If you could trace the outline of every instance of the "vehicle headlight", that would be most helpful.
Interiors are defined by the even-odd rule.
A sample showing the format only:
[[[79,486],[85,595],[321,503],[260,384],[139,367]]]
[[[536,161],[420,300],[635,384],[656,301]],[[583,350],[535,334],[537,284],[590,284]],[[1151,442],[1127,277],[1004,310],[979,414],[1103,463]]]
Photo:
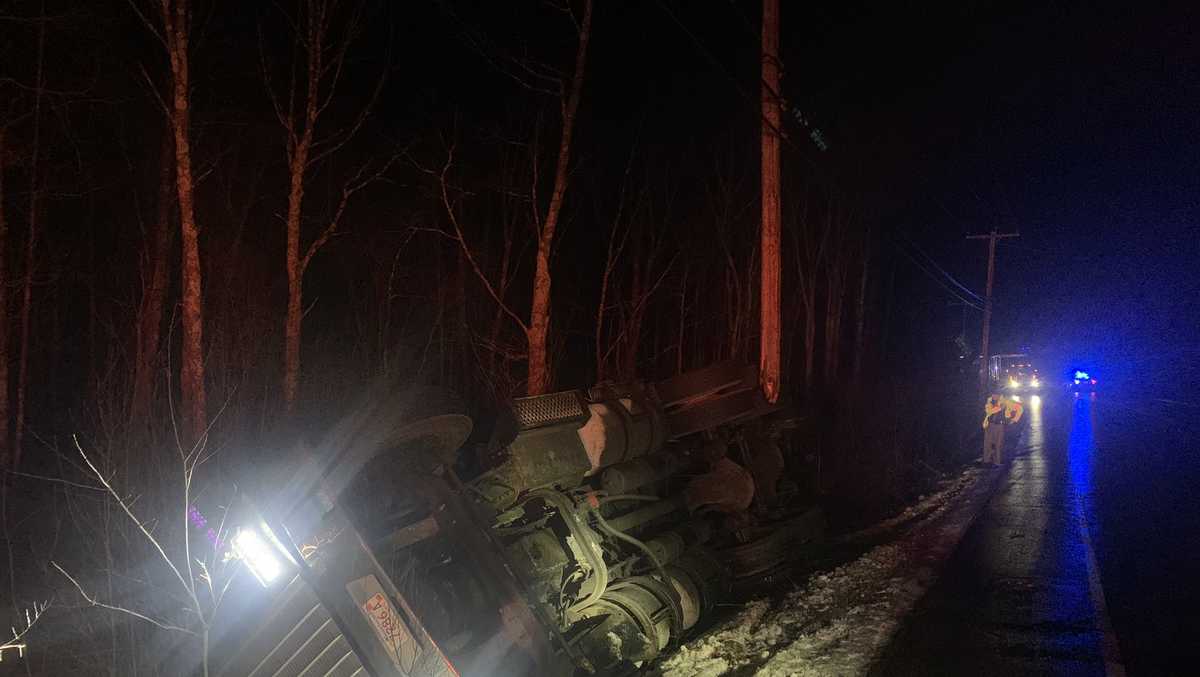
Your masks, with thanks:
[[[260,584],[267,587],[285,571],[285,557],[272,537],[268,535],[265,523],[255,527],[242,527],[237,530],[231,543],[234,554],[245,563]]]
[[[1008,384],[1010,388],[1017,388],[1019,387],[1019,383],[1016,379],[1010,378],[1009,380],[1009,384]]]
[[[1040,386],[1040,381],[1036,379],[1034,379],[1030,381],[1030,386],[1034,388],[1039,388]]]

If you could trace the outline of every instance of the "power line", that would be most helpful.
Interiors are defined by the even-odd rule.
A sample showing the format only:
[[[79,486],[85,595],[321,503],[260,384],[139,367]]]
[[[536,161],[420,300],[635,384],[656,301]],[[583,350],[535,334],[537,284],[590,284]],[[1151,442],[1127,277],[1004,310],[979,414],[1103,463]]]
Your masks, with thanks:
[[[907,251],[898,240],[893,240],[897,250],[901,252],[911,262],[920,270],[952,296],[967,306],[982,311],[984,308],[969,298],[965,297],[952,287],[947,284],[941,277],[933,273]]]
[[[983,310],[983,299],[960,282],[941,267],[926,253],[909,240],[909,244],[925,258],[942,276],[935,274],[903,248],[900,242],[894,241],[900,251],[919,269],[946,291],[965,305],[978,310]],[[757,99],[743,87],[741,81],[717,58],[691,29],[681,21],[664,0],[656,0],[659,6],[670,19],[690,40],[709,63],[725,76],[738,94],[749,103],[758,104]],[[813,168],[817,168],[813,159],[806,154],[771,121],[762,120],[787,146],[793,150]],[[749,33],[756,39],[759,39],[748,20],[734,2],[730,0],[730,5],[736,12]],[[809,134],[815,144],[824,151],[826,147],[818,129],[816,137]],[[798,119],[800,123],[809,126],[808,122],[801,113]],[[771,95],[782,101],[781,95],[772,88]],[[795,117],[798,111],[790,107],[784,106]],[[824,174],[818,173],[817,176],[827,180]],[[947,285],[944,280],[949,280],[953,286]]]
[[[914,242],[909,238],[905,236],[905,242],[919,254],[932,266],[937,270],[956,287],[980,303],[984,303],[984,298],[971,290],[956,279],[942,267],[929,255],[925,252]]]
[[[684,32],[706,59],[730,81],[736,91],[749,103],[758,104],[759,100],[744,88],[741,83],[707,47],[678,17],[663,0],[657,0],[657,3],[677,27]],[[820,130],[812,126],[807,117],[798,109],[787,105],[780,93],[760,79],[760,84],[767,86],[774,98],[780,102],[781,107],[789,113],[798,123],[811,130],[808,135],[810,139],[821,151],[827,150],[827,142]],[[816,165],[786,134],[780,127],[769,121],[764,121],[779,138],[815,169]]]

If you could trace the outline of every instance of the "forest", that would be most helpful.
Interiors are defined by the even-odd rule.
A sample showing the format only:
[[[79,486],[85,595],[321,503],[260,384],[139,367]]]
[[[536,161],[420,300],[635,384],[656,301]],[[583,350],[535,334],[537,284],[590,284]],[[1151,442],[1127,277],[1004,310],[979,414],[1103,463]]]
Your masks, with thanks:
[[[688,13],[666,2],[636,8],[600,3],[393,3],[370,0],[287,0],[275,3],[170,0],[81,3],[24,0],[0,3],[0,438],[6,573],[0,604],[33,673],[172,674],[202,660],[221,596],[210,523],[250,468],[280,462],[279,450],[318,434],[380,382],[445,386],[462,395],[481,419],[511,397],[616,381],[660,379],[725,359],[757,364],[759,344],[759,133],[757,5],[737,2]],[[800,64],[784,81],[781,395],[805,415],[808,443],[789,457],[816,495],[881,509],[907,498],[959,461],[954,396],[972,379],[957,315],[913,273],[896,207],[902,184],[878,127],[879,107],[814,95],[802,78],[821,69]],[[893,404],[921,398],[920,414]],[[791,58],[785,17],[783,62]]]

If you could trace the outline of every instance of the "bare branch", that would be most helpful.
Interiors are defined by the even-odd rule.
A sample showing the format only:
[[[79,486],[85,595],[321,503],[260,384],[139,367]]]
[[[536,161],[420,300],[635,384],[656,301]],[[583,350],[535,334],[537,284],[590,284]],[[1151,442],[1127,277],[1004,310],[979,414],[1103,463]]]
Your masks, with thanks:
[[[463,36],[471,47],[496,71],[512,80],[524,89],[548,96],[561,97],[562,85],[561,77],[557,71],[548,65],[504,55],[503,59],[528,74],[533,80],[529,80],[503,65],[470,32],[464,32]],[[534,81],[540,81],[545,84],[537,85]],[[549,89],[547,85],[553,85],[554,89]]]
[[[125,502],[82,449],[77,437],[73,435],[72,439],[75,447],[79,452],[87,465],[108,492],[117,502],[124,512],[134,523],[149,542],[153,545],[169,568],[192,598],[196,601],[192,588],[184,578],[182,574],[159,543],[148,530],[143,522],[135,516]]]
[[[528,325],[504,302],[480,267],[465,240],[464,234],[450,198],[448,188],[447,175],[453,163],[454,148],[452,144],[448,150],[446,163],[440,173],[439,178],[440,190],[443,206],[456,234],[456,238],[465,257],[480,281],[501,310],[513,320],[524,331],[528,332]]]
[[[679,255],[677,251],[675,255],[664,269],[650,289],[643,293],[638,300],[631,314],[635,315],[642,310],[649,299],[656,292],[668,275]],[[627,332],[630,325],[627,323],[613,340],[602,358],[604,363],[608,360]]]
[[[328,139],[314,141],[314,149],[321,147],[320,151],[314,153],[308,162],[309,166],[313,165],[341,149],[356,136],[365,122],[370,116],[387,80],[387,74],[385,70],[376,82],[375,86],[368,100],[360,110],[358,115],[352,124],[347,128],[332,135]]]
[[[177,631],[192,635],[197,635],[192,630],[157,620],[139,612],[127,608],[109,604],[100,601],[86,592],[74,577],[62,568],[57,562],[51,561],[50,564],[72,583],[78,592],[90,606],[102,608],[121,613],[146,621],[162,629],[170,631]]]
[[[88,490],[94,491],[105,492],[105,488],[70,481],[65,479],[39,475],[8,469],[4,471],[10,474],[49,482],[62,484]]]
[[[5,650],[16,650],[19,657],[23,657],[27,646],[23,639],[50,606],[50,601],[35,603],[31,612],[28,608],[24,612],[25,621],[22,630],[18,631],[15,627],[10,627],[13,637],[9,640],[0,644],[0,662],[3,662],[3,654]]]
[[[138,6],[137,0],[127,0],[129,5],[148,30],[160,43],[163,47],[169,49],[166,39],[163,34],[147,16],[142,11]]]
[[[311,243],[301,261],[300,268],[301,272],[305,271],[316,252],[326,243],[339,227],[342,217],[351,197],[356,193],[374,182],[381,180],[383,176],[402,155],[402,153],[395,153],[376,171],[368,176],[364,176],[369,165],[364,164],[346,184],[343,188],[341,197],[332,218],[320,236]]]
[[[257,26],[260,68],[266,92],[279,124],[288,132],[290,148],[294,143],[294,132],[289,124],[289,119],[283,110],[278,96],[275,91],[270,72],[270,66],[264,45],[264,41],[261,23]]]

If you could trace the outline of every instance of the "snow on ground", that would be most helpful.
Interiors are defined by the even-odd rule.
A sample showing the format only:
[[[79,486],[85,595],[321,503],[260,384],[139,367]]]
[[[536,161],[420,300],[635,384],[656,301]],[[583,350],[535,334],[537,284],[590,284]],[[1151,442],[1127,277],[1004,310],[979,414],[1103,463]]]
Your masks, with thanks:
[[[836,569],[815,575],[778,599],[760,598],[745,604],[737,613],[709,633],[687,643],[657,667],[663,677],[716,677],[730,673],[768,677],[864,674],[900,624],[934,580],[939,566],[951,553],[987,496],[995,471],[971,469],[944,483],[940,489],[893,519],[838,540],[845,542],[874,542],[889,535],[891,539]]]

